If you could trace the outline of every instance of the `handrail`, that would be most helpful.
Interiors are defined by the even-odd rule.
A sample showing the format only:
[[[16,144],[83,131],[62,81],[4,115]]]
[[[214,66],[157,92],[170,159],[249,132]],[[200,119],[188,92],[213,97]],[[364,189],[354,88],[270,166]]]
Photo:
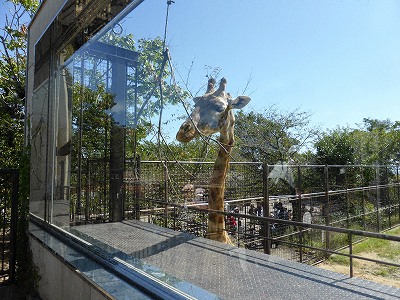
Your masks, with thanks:
[[[289,220],[280,219],[271,217],[266,217],[247,214],[229,212],[213,210],[205,208],[200,208],[195,206],[184,205],[177,203],[169,203],[164,201],[152,200],[144,200],[163,205],[165,210],[165,206],[178,207],[203,213],[212,213],[221,214],[227,216],[233,216],[237,218],[248,219],[258,221],[258,224],[263,224],[267,227],[269,223],[277,223],[292,226],[299,228],[299,231],[292,233],[301,235],[305,232],[304,227],[308,230],[313,229],[331,232],[346,234],[348,235],[348,242],[349,254],[325,248],[322,248],[305,245],[304,243],[297,243],[286,241],[281,241],[282,237],[262,237],[260,240],[279,241],[285,244],[313,250],[321,251],[325,253],[341,255],[350,258],[350,276],[353,277],[353,259],[359,259],[363,260],[400,268],[400,264],[359,256],[352,253],[353,241],[353,236],[361,236],[367,238],[373,238],[387,240],[396,242],[400,242],[400,236],[390,235],[383,233],[379,233],[361,230],[345,228],[341,228],[332,226],[316,224],[312,224]]]

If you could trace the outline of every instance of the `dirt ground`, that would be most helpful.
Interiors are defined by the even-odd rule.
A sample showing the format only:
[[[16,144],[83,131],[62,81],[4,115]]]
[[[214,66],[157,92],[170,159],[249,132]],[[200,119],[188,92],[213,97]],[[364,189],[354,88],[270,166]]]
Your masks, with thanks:
[[[400,268],[386,266],[363,260],[353,260],[353,267],[354,277],[356,277],[383,284],[392,286],[400,289]],[[325,269],[348,275],[350,274],[350,269],[348,265],[343,265],[335,264],[331,262],[324,262],[315,266]],[[366,257],[374,259],[380,259],[375,253],[360,253],[359,256]]]

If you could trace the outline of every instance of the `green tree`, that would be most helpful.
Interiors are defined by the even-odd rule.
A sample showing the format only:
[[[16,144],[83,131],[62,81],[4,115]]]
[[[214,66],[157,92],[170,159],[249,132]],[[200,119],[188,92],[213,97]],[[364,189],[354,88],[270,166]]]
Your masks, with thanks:
[[[315,157],[316,164],[327,165],[344,165],[351,166],[352,164],[363,165],[387,165],[397,163],[399,159],[400,147],[400,130],[399,122],[393,122],[389,120],[381,120],[365,118],[362,125],[358,129],[342,128],[339,127],[333,130],[323,133],[314,144],[316,150]],[[363,168],[363,175],[359,169],[358,174],[349,172],[350,168],[346,168],[346,176],[343,168],[331,168],[329,172],[333,180],[330,184],[335,184],[342,185],[346,181],[347,186],[360,186],[366,182],[373,183],[376,175],[374,168]],[[392,174],[382,169],[380,176],[381,180],[386,182]]]
[[[369,164],[378,164],[383,165],[398,162],[400,151],[400,122],[393,122],[388,119],[384,120],[380,120],[367,118],[363,118],[363,125],[360,130],[354,132],[354,140],[355,144],[359,144],[359,148],[358,159],[360,163]]]
[[[39,278],[38,271],[32,260],[32,254],[29,247],[29,239],[27,235],[29,206],[29,191],[30,157],[29,148],[24,148],[25,91],[25,78],[27,58],[27,24],[38,7],[38,1],[20,0],[4,1],[3,6],[9,9],[5,14],[5,24],[0,30],[0,168],[19,168],[20,174],[20,184],[18,210],[16,268],[16,279],[20,294],[27,297],[35,293]]]
[[[316,160],[317,164],[324,165],[346,165],[354,163],[354,153],[353,142],[351,138],[351,130],[344,128],[338,128],[322,134],[322,135],[319,139],[315,144],[316,154]]]
[[[151,123],[152,118],[160,114],[167,105],[176,105],[179,101],[188,97],[189,93],[178,85],[170,82],[171,73],[168,62],[169,57],[161,38],[147,39],[135,39],[132,34],[120,35],[111,30],[100,39],[102,43],[133,51],[138,53],[138,60],[137,69],[128,71],[127,78],[127,91],[126,104],[128,108],[126,114],[127,121],[126,132],[126,146],[127,156],[133,156],[144,148],[139,146],[147,137],[151,131],[157,131],[158,124]],[[85,88],[74,83],[74,100],[73,123],[75,127],[75,136],[81,123],[84,130],[88,132],[83,134],[84,145],[93,145],[92,149],[98,148],[100,141],[91,132],[90,127],[97,126],[97,130],[104,131],[107,127],[107,110],[112,108],[115,104],[112,100],[113,94],[105,89],[106,79],[103,72],[95,68],[89,68],[81,75],[87,83]],[[97,65],[101,59],[94,57],[84,57],[89,62],[84,65]],[[105,107],[105,99],[109,99]],[[89,152],[86,157],[91,157]],[[82,88],[86,91],[82,94]],[[83,59],[79,57],[75,59]]]
[[[252,111],[247,114],[241,111],[236,114],[235,131],[235,135],[237,138],[238,151],[243,158],[253,161],[265,161],[269,164],[275,164],[279,162],[297,162],[301,161],[300,151],[305,150],[308,144],[317,135],[317,128],[311,128],[310,123],[310,113],[304,112],[297,109],[287,112],[282,112],[272,105],[261,113]]]
[[[164,154],[163,157],[171,161],[180,160],[185,161],[214,161],[217,154],[218,148],[218,144],[211,141],[205,141],[200,138],[198,138],[188,143],[179,143],[175,142],[168,144],[164,143],[158,144],[157,142],[146,140],[139,146],[140,150],[139,152],[142,153],[142,160],[156,160],[160,159],[159,151]]]
[[[0,30],[0,137],[0,167],[17,167],[22,152],[24,137],[25,101],[25,79],[27,52],[27,23],[33,15],[36,10],[38,5],[38,1],[6,1],[3,5],[9,8],[9,12],[5,12],[5,24]]]

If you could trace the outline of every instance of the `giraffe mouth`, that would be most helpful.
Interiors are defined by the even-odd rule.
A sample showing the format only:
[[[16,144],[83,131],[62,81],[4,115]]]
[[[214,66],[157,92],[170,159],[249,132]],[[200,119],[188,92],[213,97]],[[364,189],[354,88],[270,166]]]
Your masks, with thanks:
[[[189,124],[183,124],[180,128],[176,136],[176,138],[179,142],[183,142],[185,143],[191,141],[196,135],[196,131],[194,127]]]

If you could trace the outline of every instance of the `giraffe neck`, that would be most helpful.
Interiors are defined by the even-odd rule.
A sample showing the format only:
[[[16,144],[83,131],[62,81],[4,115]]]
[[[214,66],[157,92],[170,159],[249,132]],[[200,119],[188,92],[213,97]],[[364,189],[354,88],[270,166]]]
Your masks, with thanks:
[[[226,132],[221,132],[219,140],[220,144],[218,155],[214,164],[213,173],[210,181],[209,192],[209,209],[213,210],[224,211],[224,200],[225,182],[229,164],[230,155],[234,141],[233,136],[233,127]],[[227,243],[231,243],[230,239],[225,229],[225,218],[223,214],[211,213],[209,219],[208,231],[207,236],[211,239]]]

